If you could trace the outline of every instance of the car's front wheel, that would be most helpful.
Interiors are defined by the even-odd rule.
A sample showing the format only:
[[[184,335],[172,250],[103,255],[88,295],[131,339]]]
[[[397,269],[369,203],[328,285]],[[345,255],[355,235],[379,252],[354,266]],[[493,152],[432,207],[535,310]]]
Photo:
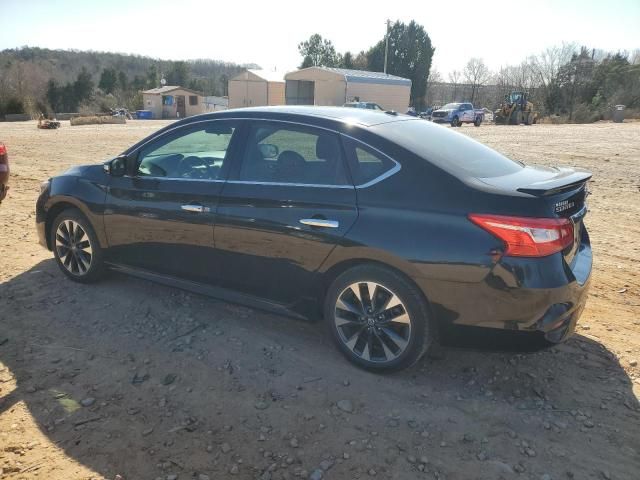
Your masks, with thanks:
[[[58,266],[72,280],[85,283],[96,281],[102,276],[104,270],[102,250],[95,233],[89,221],[77,209],[67,209],[60,213],[54,220],[51,227],[51,244]]]
[[[411,366],[425,354],[432,342],[432,335],[427,304],[419,290],[403,276],[390,269],[375,265],[353,267],[336,278],[328,289],[325,303],[324,314],[333,338],[341,352],[352,362],[367,369],[378,371],[397,370]]]

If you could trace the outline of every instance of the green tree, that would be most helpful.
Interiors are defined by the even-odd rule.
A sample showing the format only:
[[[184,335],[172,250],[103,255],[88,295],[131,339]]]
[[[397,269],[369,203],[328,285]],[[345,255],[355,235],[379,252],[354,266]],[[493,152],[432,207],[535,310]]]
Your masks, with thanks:
[[[427,82],[435,49],[432,44],[429,36],[423,27],[413,20],[408,24],[401,22],[395,22],[389,32],[389,45],[387,67],[387,73],[407,78],[412,81],[411,92],[411,104],[418,108],[423,108]],[[369,70],[380,72],[384,70],[385,45],[385,37],[372,47],[367,54]]]
[[[146,88],[155,88],[159,87],[159,76],[157,66],[154,64],[148,68],[146,75]]]
[[[117,71],[113,68],[106,68],[102,70],[98,86],[104,93],[109,94],[113,93],[115,90],[117,82]]]
[[[91,75],[86,69],[87,68],[83,67],[76,80],[73,84],[72,89],[75,95],[76,105],[90,98],[93,91],[94,86]]]
[[[318,34],[313,34],[309,39],[298,44],[298,50],[303,59],[303,61],[300,68],[307,68],[313,66],[338,67],[340,63],[340,57],[335,48],[330,40],[324,38]]]
[[[187,88],[197,91],[202,92],[206,89],[204,80],[200,79],[193,78],[191,79],[190,79],[187,85]]]
[[[118,71],[118,86],[121,91],[124,92],[128,90],[128,79],[126,73],[122,71]]]
[[[347,69],[354,69],[354,65],[353,56],[351,52],[347,50],[342,57],[341,67]]]
[[[184,86],[188,84],[190,72],[189,71],[189,66],[187,62],[181,61],[171,62],[171,66],[169,70],[166,75],[167,85]]]
[[[54,79],[50,79],[47,83],[46,97],[50,107],[53,111],[57,111],[60,107],[61,94],[58,86]]]

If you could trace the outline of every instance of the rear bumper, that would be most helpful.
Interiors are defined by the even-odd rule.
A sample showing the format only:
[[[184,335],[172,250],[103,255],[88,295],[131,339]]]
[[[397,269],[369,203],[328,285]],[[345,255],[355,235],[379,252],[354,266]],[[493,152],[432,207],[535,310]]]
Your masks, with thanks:
[[[473,283],[449,282],[438,282],[415,279],[429,299],[436,319],[446,325],[460,325],[542,333],[549,342],[556,343],[566,340],[573,332],[587,301],[592,264],[592,253],[587,233],[584,229],[582,242],[570,265],[566,263],[561,253],[542,258],[527,258],[503,257],[482,281]]]

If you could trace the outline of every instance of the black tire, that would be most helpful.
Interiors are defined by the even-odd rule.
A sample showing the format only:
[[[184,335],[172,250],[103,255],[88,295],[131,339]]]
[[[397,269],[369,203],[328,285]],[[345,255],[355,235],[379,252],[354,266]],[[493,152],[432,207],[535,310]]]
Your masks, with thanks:
[[[92,225],[79,210],[71,208],[63,211],[52,222],[50,234],[51,245],[57,264],[64,274],[72,280],[81,283],[90,283],[99,280],[104,274],[105,269],[103,259],[103,252]],[[66,247],[71,237],[72,248]],[[62,239],[65,230],[68,235]]]
[[[459,127],[461,124],[458,117],[456,116],[454,116],[451,122],[451,126],[454,127]]]
[[[482,122],[482,118],[478,116],[475,120],[474,122],[474,126],[479,128]]]
[[[433,342],[433,332],[427,303],[420,291],[404,276],[386,267],[374,265],[363,265],[349,269],[337,277],[328,288],[324,308],[324,319],[338,348],[345,357],[357,366],[376,372],[394,371],[410,367],[418,361],[428,350]],[[359,311],[357,299],[366,297],[359,288],[360,297],[355,298],[351,287],[355,285],[368,290],[367,283],[376,285],[373,289],[373,300],[368,304],[375,307],[375,303],[382,307],[364,314],[366,318],[353,311],[351,307],[355,307]],[[354,301],[346,303],[349,294]],[[387,322],[379,319],[384,316],[388,316]],[[339,305],[348,306],[348,310],[339,307]],[[364,306],[367,302],[363,300],[360,305]],[[358,337],[354,344],[353,337]],[[373,317],[375,324],[370,323]],[[351,316],[351,320],[344,319]]]

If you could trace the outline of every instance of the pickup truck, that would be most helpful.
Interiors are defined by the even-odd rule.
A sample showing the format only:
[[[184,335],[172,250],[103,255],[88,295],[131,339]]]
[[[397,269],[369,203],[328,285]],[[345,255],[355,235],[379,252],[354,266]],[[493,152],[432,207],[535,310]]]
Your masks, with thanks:
[[[484,118],[484,113],[482,109],[475,109],[471,103],[449,103],[439,109],[432,112],[431,117],[431,121],[438,123],[448,123],[453,127],[458,127],[465,123],[473,123],[476,127],[480,126]]]

